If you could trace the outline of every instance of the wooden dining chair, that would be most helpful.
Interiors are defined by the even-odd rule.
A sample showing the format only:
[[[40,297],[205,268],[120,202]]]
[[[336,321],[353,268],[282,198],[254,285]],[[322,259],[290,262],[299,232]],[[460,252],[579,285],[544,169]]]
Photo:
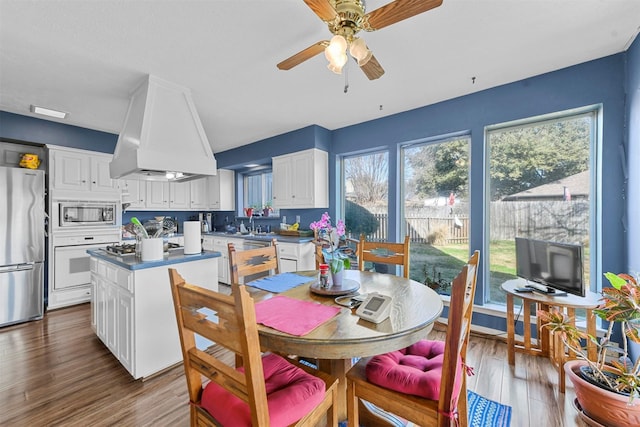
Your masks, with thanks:
[[[326,419],[326,426],[336,426],[338,421],[336,412],[337,380],[329,375],[271,353],[261,355],[254,303],[244,285],[233,284],[232,295],[226,295],[186,283],[175,269],[169,269],[171,287],[183,356],[183,361],[189,394],[191,426],[314,426]],[[242,358],[244,362],[243,368],[237,369],[218,357],[220,351],[204,351],[197,348],[195,338],[196,333],[231,351]],[[203,385],[202,376],[208,377],[209,382]]]
[[[315,266],[318,271],[320,264],[326,263],[323,251],[323,248],[329,247],[328,242],[319,238],[317,228],[314,232],[314,238],[313,242],[315,246]],[[351,258],[351,254],[355,254],[357,257],[358,251],[359,240],[350,238],[346,238],[340,243],[345,246],[339,246],[343,253]],[[355,263],[351,264],[355,267]]]
[[[279,273],[279,261],[277,247],[277,240],[273,238],[270,246],[246,250],[237,251],[233,243],[228,243],[228,255],[230,267],[230,279],[231,283],[245,283],[260,277],[254,277],[262,273],[265,275]],[[245,278],[244,282],[240,281]]]
[[[410,267],[410,237],[406,235],[403,243],[366,241],[364,234],[360,236],[360,240],[357,248],[358,252],[358,263],[360,271],[364,271],[366,262],[386,264],[399,265],[403,267],[403,276],[409,279]]]
[[[466,353],[470,329],[479,258],[479,251],[475,251],[460,273],[453,281],[449,310],[448,323],[445,342],[422,340],[406,348],[367,359],[360,360],[347,374],[347,398],[348,426],[354,427],[359,425],[358,398],[363,399],[382,409],[421,426],[467,426]]]

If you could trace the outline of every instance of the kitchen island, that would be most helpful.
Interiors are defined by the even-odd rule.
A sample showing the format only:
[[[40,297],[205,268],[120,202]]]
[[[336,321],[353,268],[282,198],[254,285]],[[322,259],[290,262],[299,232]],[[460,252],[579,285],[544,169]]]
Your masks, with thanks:
[[[95,333],[133,377],[137,379],[150,376],[180,362],[182,358],[168,275],[168,268],[175,268],[188,282],[217,291],[218,259],[222,254],[214,251],[206,251],[193,255],[185,255],[181,248],[165,254],[163,260],[153,261],[141,261],[133,255],[113,255],[102,249],[88,250],[90,256],[91,282],[93,289],[91,303],[91,326]]]

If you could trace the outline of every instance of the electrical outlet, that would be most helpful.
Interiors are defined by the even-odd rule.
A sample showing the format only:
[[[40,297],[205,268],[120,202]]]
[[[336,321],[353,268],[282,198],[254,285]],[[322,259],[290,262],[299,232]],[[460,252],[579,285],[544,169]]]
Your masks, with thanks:
[[[296,215],[296,223],[300,223],[300,215]]]

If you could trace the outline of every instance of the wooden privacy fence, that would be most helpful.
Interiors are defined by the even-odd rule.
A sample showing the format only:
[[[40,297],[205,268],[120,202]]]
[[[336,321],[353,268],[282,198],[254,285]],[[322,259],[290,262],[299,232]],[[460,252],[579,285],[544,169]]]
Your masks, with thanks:
[[[469,221],[468,217],[423,217],[413,216],[405,218],[407,225],[408,233],[412,242],[419,242],[433,244],[468,243],[469,227]],[[370,234],[366,236],[367,240],[382,241],[388,240],[388,214],[374,214],[379,226],[377,232]]]
[[[540,201],[526,201],[494,202],[490,203],[491,240],[513,240],[516,236],[531,237],[546,240],[573,242],[587,239],[589,226],[589,200],[561,201]],[[430,244],[446,244],[467,243],[469,238],[469,216],[434,216],[409,213],[405,218],[408,233],[412,242],[418,242]],[[379,225],[377,232],[367,235],[367,240],[388,241],[388,214],[373,214]]]
[[[564,242],[576,242],[587,238],[589,234],[589,200],[555,201],[526,201],[492,202],[490,206],[491,240],[510,240],[517,236]]]

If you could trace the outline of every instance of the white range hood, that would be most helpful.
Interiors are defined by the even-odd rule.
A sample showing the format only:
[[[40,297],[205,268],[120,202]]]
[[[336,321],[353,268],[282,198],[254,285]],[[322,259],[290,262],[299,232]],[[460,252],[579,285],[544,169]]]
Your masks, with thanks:
[[[110,164],[110,174],[112,179],[122,178],[131,179],[165,181],[185,181],[216,174],[217,164],[193,102],[189,89],[151,75],[149,75],[132,93],[125,121],[117,142],[113,158]]]

